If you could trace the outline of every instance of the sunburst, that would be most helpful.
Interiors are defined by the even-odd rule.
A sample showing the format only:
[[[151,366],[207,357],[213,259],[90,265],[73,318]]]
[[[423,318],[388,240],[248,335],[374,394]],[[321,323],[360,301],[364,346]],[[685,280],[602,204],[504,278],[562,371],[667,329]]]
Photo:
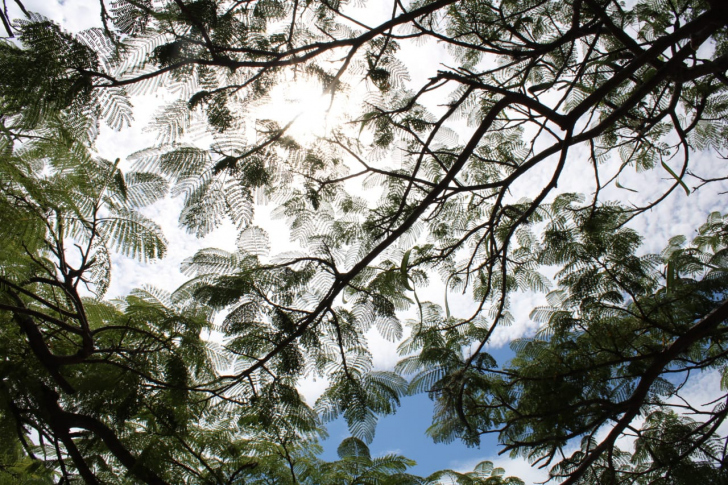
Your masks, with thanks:
[[[350,104],[348,96],[343,92],[337,92],[332,96],[330,91],[326,90],[320,83],[310,79],[299,79],[281,83],[272,88],[265,102],[260,105],[255,109],[254,116],[259,120],[273,120],[281,127],[286,127],[286,134],[301,144],[308,145],[319,139],[327,136],[347,119],[347,110]]]

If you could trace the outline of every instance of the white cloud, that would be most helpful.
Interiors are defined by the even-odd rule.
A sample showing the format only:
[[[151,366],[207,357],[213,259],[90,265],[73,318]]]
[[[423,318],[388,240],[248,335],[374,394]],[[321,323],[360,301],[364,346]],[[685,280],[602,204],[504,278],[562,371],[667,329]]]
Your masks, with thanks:
[[[724,389],[721,389],[721,372],[717,369],[713,369],[692,376],[680,391],[680,395],[685,401],[676,398],[672,398],[667,402],[675,404],[682,404],[686,401],[695,408],[702,412],[711,412],[715,407],[721,403],[725,404],[726,400],[726,393]],[[728,422],[724,421],[716,432],[716,436],[725,436],[728,432]],[[697,421],[705,421],[707,415],[697,415],[687,412],[684,414]]]
[[[98,2],[91,2],[87,0],[21,0],[27,11],[38,13],[59,23],[64,29],[74,32],[78,32],[93,27],[101,27],[100,7]],[[19,18],[23,16],[22,12],[14,2],[7,2],[8,10],[11,18]]]
[[[309,375],[299,381],[297,387],[304,399],[309,406],[313,406],[317,400],[323,393],[329,385],[328,379],[311,375]]]

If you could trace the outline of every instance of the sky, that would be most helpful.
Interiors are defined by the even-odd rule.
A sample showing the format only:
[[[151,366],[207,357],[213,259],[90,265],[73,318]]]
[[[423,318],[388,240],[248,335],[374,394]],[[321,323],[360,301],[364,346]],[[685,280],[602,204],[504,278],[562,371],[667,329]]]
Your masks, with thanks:
[[[545,480],[548,474],[543,470],[532,470],[523,459],[513,460],[497,454],[497,438],[486,437],[481,448],[468,448],[460,443],[434,444],[424,433],[431,421],[432,404],[425,395],[405,398],[397,414],[381,419],[371,449],[375,456],[395,451],[419,462],[412,472],[425,475],[443,467],[467,471],[484,458],[531,483]],[[172,292],[185,278],[179,271],[180,263],[200,248],[213,246],[231,250],[235,248],[236,232],[231,223],[225,224],[204,238],[198,239],[178,227],[177,219],[182,200],[167,198],[144,210],[145,214],[161,225],[170,244],[167,257],[158,263],[144,264],[119,256],[114,257],[109,297],[127,294],[132,288],[152,282],[156,286]],[[687,195],[679,188],[657,207],[632,221],[629,225],[645,236],[642,252],[659,252],[672,236],[683,234],[690,236],[711,211],[726,212],[726,198],[721,192],[728,191],[728,183],[706,186]],[[135,121],[131,127],[117,132],[104,127],[97,142],[99,154],[108,159],[125,159],[135,151],[155,144],[154,135],[145,129],[146,122],[169,97],[164,92],[133,99]],[[23,0],[26,7],[58,22],[67,30],[75,32],[100,25],[98,0]],[[511,327],[498,327],[488,348],[499,361],[507,360],[511,354],[508,345],[513,339],[533,335],[539,326],[528,317],[532,308],[545,303],[543,295],[521,293],[513,310],[515,321]],[[644,173],[626,172],[620,178],[620,184],[638,192],[618,188],[613,184],[605,190],[604,199],[618,200],[625,204],[639,204],[654,198],[673,182],[668,173],[658,169]],[[442,48],[432,42],[425,46],[414,47],[408,44],[401,50],[401,58],[415,61],[408,63],[411,86],[418,86],[449,62],[450,58]],[[559,183],[559,192],[575,191],[588,194],[592,188],[586,153],[575,149],[570,155],[565,173]],[[396,345],[373,333],[369,336],[376,369],[390,369],[397,362]],[[716,373],[709,373],[693,381],[685,393],[707,403],[718,389]],[[691,169],[698,174],[716,174],[724,170],[725,162],[710,152],[696,153],[691,162]],[[336,445],[349,434],[344,423],[339,419],[329,425],[330,438],[324,442],[324,458],[335,459]],[[365,23],[374,24],[390,15],[388,0],[377,0],[379,7],[358,8],[353,13]],[[466,316],[476,307],[468,295],[450,294],[449,303],[454,316]],[[274,235],[286,233],[282,222],[270,220],[270,206],[257,209],[256,222]],[[552,167],[544,163],[514,190],[514,199],[520,193],[529,195],[529,184],[550,176]],[[300,390],[312,404],[325,387],[324,380],[305,379]],[[443,283],[433,282],[421,298],[442,304],[444,291]],[[274,253],[287,249],[286,237],[272,237]],[[18,15],[14,3],[8,2],[11,16]],[[310,111],[311,105],[302,105],[296,109]],[[618,161],[611,161],[613,171],[619,168]],[[291,106],[283,102],[282,111]],[[431,100],[434,110],[438,100]]]

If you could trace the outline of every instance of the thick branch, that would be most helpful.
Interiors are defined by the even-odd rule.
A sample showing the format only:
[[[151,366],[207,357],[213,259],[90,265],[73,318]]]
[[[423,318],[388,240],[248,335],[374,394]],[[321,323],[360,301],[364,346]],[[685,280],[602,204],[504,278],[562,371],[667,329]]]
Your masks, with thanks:
[[[652,384],[659,378],[665,368],[681,354],[687,351],[689,347],[710,335],[716,328],[728,319],[728,299],[693,326],[655,359],[654,363],[646,370],[635,390],[627,402],[627,410],[617,422],[606,438],[595,448],[589,452],[576,470],[570,474],[568,479],[564,481],[561,485],[571,485],[577,483],[579,479],[605,450],[611,449],[617,439],[639,413],[643,406]]]

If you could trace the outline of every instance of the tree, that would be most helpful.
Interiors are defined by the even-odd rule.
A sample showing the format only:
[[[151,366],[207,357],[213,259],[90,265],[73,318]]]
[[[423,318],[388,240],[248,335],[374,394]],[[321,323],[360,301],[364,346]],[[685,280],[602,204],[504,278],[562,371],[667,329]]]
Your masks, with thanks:
[[[22,143],[7,135],[0,163],[0,229],[2,237],[0,287],[1,342],[0,419],[0,483],[98,483],[361,483],[394,484],[435,482],[405,472],[414,462],[396,454],[371,459],[366,444],[353,437],[342,442],[339,460],[328,464],[315,456],[321,451],[317,439],[326,435],[319,417],[302,399],[289,376],[250,375],[251,395],[244,388],[231,386],[224,374],[244,345],[234,340],[225,346],[202,339],[203,331],[213,327],[211,307],[194,301],[184,287],[173,296],[148,286],[117,300],[103,301],[111,273],[110,253],[114,251],[145,261],[164,257],[167,243],[158,226],[138,211],[167,194],[166,179],[150,172],[121,172],[119,165],[93,156],[86,126],[75,127],[74,114],[55,111],[16,136]],[[493,472],[483,464],[471,474],[452,474],[464,484]],[[10,118],[12,132],[26,120],[22,113]],[[285,325],[284,313],[273,317]],[[511,476],[505,483],[523,483]],[[228,317],[228,325],[235,326],[235,317]],[[493,476],[502,481],[502,470]]]
[[[392,2],[390,18],[372,27],[354,18],[345,2],[100,1],[103,28],[75,35],[32,13],[14,24],[21,44],[2,43],[2,151],[9,175],[3,189],[8,216],[12,244],[3,257],[3,328],[12,333],[13,370],[33,356],[36,385],[18,384],[2,413],[34,456],[21,428],[31,426],[88,481],[109,480],[124,468],[143,481],[233,481],[267,469],[298,481],[295,464],[308,460],[305,445],[321,430],[319,420],[344,415],[356,440],[371,440],[378,415],[393,412],[405,393],[427,391],[439,402],[432,435],[476,443],[482,433],[497,431],[507,450],[523,453],[569,483],[679,481],[686,476],[721,477],[724,458],[717,430],[725,415],[720,406],[695,422],[674,411],[670,376],[725,365],[724,222],[713,214],[696,243],[684,249],[676,240],[663,258],[634,256],[640,237],[624,226],[694,180],[700,185],[727,179],[721,174],[692,174],[688,164],[696,151],[726,149],[728,8],[718,0],[642,1],[629,6],[604,0]],[[228,217],[239,228],[238,251],[201,250],[184,264],[191,279],[171,296],[140,290],[113,306],[101,301],[110,247],[140,258],[161,257],[164,245],[155,225],[135,212],[167,183],[185,199],[179,222],[192,233],[206,235]],[[246,118],[280,85],[293,79],[317,82],[332,107],[363,78],[369,92],[350,119],[312,141],[294,137],[295,116],[286,121]],[[100,117],[115,129],[131,123],[130,96],[166,88],[180,94],[152,123],[160,143],[130,156],[138,172],[123,176],[116,165],[83,156],[42,171],[41,160],[89,151]],[[551,307],[534,312],[546,324],[542,336],[516,344],[516,359],[499,368],[485,350],[495,328],[508,323],[510,302],[516,290],[549,291],[551,282],[539,272],[546,265],[560,265],[559,288],[550,294]],[[672,178],[671,186],[644,204],[629,208],[604,201],[605,188],[630,168]],[[373,371],[365,334],[373,326],[391,340],[403,337],[397,311],[414,306],[418,311],[398,372]],[[412,90],[398,52],[414,41],[437,41],[455,62]],[[253,225],[256,199],[272,200],[301,250],[272,257],[265,229]],[[417,296],[437,272],[448,289],[471,291],[478,308],[469,318],[458,318]],[[326,376],[330,384],[312,413],[294,389],[304,372]],[[559,182],[585,164],[592,170],[591,199],[555,192]],[[223,313],[224,345],[219,349],[199,337],[216,313]],[[64,166],[85,203],[43,179],[68,176]],[[99,368],[110,389],[77,389]],[[185,135],[201,125],[214,142],[195,146]],[[71,235],[79,240],[80,260],[68,263],[64,245]],[[634,453],[618,450],[615,442],[627,432],[635,435]],[[352,189],[359,182],[382,190],[377,202]],[[92,302],[72,292],[83,281],[98,295]],[[564,447],[581,438],[583,449],[559,460]],[[238,422],[240,435],[212,424]],[[350,473],[346,456],[330,470]],[[98,329],[83,320],[96,313]]]
[[[438,396],[441,405],[431,432],[435,439],[447,440],[459,435],[476,443],[482,433],[498,432],[506,451],[526,455],[533,464],[550,465],[572,439],[581,438],[581,448],[552,467],[551,475],[570,483],[686,483],[697,479],[711,484],[726,481],[724,441],[716,431],[726,417],[725,395],[713,402],[711,407],[682,398],[681,390],[693,373],[709,369],[721,369],[721,390],[725,390],[725,350],[723,338],[728,309],[724,302],[726,291],[726,218],[713,212],[691,245],[685,247],[685,237],[674,237],[662,255],[634,255],[641,238],[633,231],[622,227],[614,233],[603,228],[622,226],[625,209],[614,205],[583,212],[574,196],[561,196],[543,210],[550,215],[559,214],[548,222],[536,257],[541,264],[559,264],[559,287],[547,295],[550,306],[534,309],[531,317],[547,323],[536,337],[512,342],[516,356],[508,365],[498,368],[491,357],[483,352],[467,358],[462,352],[463,338],[457,331],[431,337],[425,329],[415,334],[404,344],[409,352],[417,348],[419,352],[399,363],[402,371],[417,374],[410,385]],[[634,440],[634,452],[619,450],[617,440],[626,436]],[[419,324],[428,329],[442,317],[431,310],[431,318]]]

